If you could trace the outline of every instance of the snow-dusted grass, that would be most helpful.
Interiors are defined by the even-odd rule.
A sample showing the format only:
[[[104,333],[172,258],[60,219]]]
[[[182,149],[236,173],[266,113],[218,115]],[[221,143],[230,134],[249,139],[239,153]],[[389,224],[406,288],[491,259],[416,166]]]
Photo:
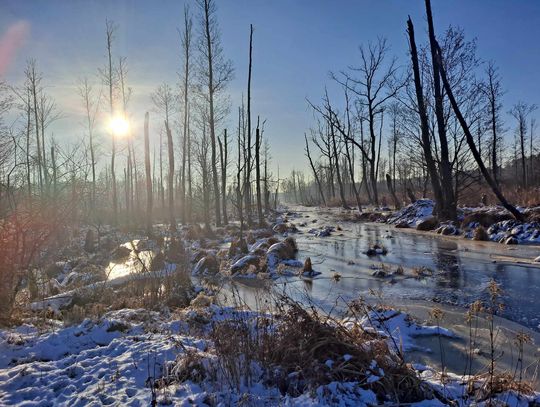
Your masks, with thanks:
[[[453,336],[452,332],[436,326],[423,325],[397,310],[370,308],[367,313],[361,313],[362,307],[352,304],[350,316],[343,321],[313,310],[309,311],[285,299],[271,314],[214,305],[170,314],[165,310],[161,313],[140,309],[124,309],[110,312],[95,320],[87,319],[77,325],[56,328],[43,332],[29,324],[0,332],[0,405],[67,405],[71,406],[102,405],[152,405],[153,401],[162,405],[287,405],[310,406],[343,405],[373,406],[386,402],[410,402],[420,406],[448,405],[451,399],[459,405],[469,405],[474,399],[464,390],[470,379],[440,373],[426,366],[404,364],[399,353],[404,349],[415,349],[415,337],[429,335]],[[526,406],[535,396],[524,396],[510,386],[498,398]]]

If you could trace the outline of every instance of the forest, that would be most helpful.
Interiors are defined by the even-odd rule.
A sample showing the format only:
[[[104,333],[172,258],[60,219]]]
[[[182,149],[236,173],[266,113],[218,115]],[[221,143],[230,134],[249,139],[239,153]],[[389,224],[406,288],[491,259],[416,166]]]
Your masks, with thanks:
[[[282,38],[250,22],[250,11],[230,20],[236,6],[215,0],[185,0],[175,18],[174,76],[160,72],[164,82],[141,85],[141,61],[125,55],[127,38],[138,24],[106,17],[96,22],[101,36],[92,39],[101,57],[79,74],[80,61],[65,61],[75,77],[65,101],[58,98],[59,76],[48,76],[49,61],[21,53],[25,68],[15,76],[7,74],[23,23],[0,28],[0,191],[0,405],[36,405],[361,406],[540,406],[540,307],[535,296],[540,288],[540,154],[535,100],[506,97],[514,91],[496,60],[483,60],[482,41],[460,27],[459,20],[443,26],[442,4],[431,0],[415,1],[409,14],[399,15],[402,44],[393,44],[380,32],[357,38],[355,51],[340,68],[326,55],[312,65],[328,63],[325,82],[313,84],[319,97],[307,92],[299,107],[307,112],[308,121],[283,108],[282,118],[264,98],[267,80],[260,72],[291,68],[259,62],[269,38]],[[229,21],[241,21],[243,38],[236,43],[225,41]],[[280,134],[287,114],[305,128],[301,133]],[[68,1],[36,5],[33,11],[68,10]],[[131,6],[152,15],[151,7],[134,2]],[[79,128],[59,131],[68,118]],[[277,14],[309,6],[300,2]],[[152,42],[151,27],[138,27],[148,38]],[[0,5],[9,16],[16,6]],[[99,10],[100,1],[87,3]]]

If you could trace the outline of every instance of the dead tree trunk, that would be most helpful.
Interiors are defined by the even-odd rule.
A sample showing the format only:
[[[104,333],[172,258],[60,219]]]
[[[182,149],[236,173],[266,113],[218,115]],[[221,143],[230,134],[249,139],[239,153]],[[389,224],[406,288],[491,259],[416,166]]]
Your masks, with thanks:
[[[152,211],[153,201],[152,178],[151,171],[149,139],[149,114],[148,111],[145,115],[144,130],[144,153],[145,161],[146,183],[147,200],[146,205],[146,226],[148,235],[152,235]]]
[[[343,184],[340,169],[339,159],[336,141],[335,136],[334,127],[332,123],[330,125],[330,129],[332,140],[334,156],[335,167],[336,175],[338,182],[340,197],[343,209],[350,209],[346,201]]]
[[[174,211],[174,154],[173,141],[172,134],[167,121],[165,121],[165,126],[167,134],[168,160],[169,160],[168,183],[167,187],[168,189],[168,205],[169,213],[170,231],[175,233],[176,229],[176,221]]]
[[[440,61],[436,56],[437,52],[436,47],[437,42],[435,36],[430,0],[425,0],[426,11],[429,31],[430,46],[432,55],[433,75],[433,80],[435,103],[435,113],[437,120],[437,126],[439,138],[440,154],[440,165],[442,196],[443,200],[435,203],[439,208],[439,215],[442,219],[449,220],[455,220],[457,216],[456,209],[456,200],[454,194],[452,178],[452,166],[449,157],[448,143],[446,133],[446,123],[444,115],[443,97],[440,82],[440,71],[444,68],[440,65]]]
[[[244,192],[245,206],[248,224],[252,224],[251,213],[251,87],[252,65],[252,49],[253,31],[253,27],[250,23],[250,33],[249,54],[248,77],[247,102],[247,149],[245,173],[245,181]]]
[[[260,149],[261,141],[260,143],[261,136],[259,127],[257,126],[256,132],[255,149],[255,155],[256,161],[255,159],[256,173],[256,193],[257,205],[258,221],[259,225],[264,225],[264,220],[262,206],[261,185],[260,162]]]
[[[432,154],[431,147],[431,143],[428,118],[425,105],[420,73],[417,49],[415,40],[414,27],[412,21],[409,16],[407,23],[411,57],[412,61],[414,79],[418,111],[420,118],[422,146],[426,163],[427,170],[430,178],[435,199],[436,202],[441,202],[443,198],[440,181],[435,161]]]
[[[187,216],[187,220],[191,223],[192,217],[192,205],[193,201],[192,178],[192,153],[191,144],[190,121],[190,116],[188,113],[188,126],[187,135],[188,139],[187,144],[187,162],[188,192],[188,197]]]
[[[160,132],[159,143],[159,193],[161,200],[161,209],[164,210],[165,208],[165,195],[164,191],[163,172],[163,142],[162,137],[163,131]]]
[[[307,156],[314,175],[319,191],[323,205],[326,206],[326,202],[321,182],[313,162],[310,153],[308,141],[306,135],[304,135],[305,139],[305,143],[306,147],[305,148],[306,156]]]
[[[223,143],[218,136],[218,141],[220,154],[221,174],[221,181],[222,201],[223,221],[226,226],[228,223],[227,207],[226,202],[227,197],[226,190],[227,173],[228,155],[228,151],[227,128],[224,131],[224,138]]]
[[[237,177],[236,188],[237,204],[238,216],[240,223],[240,241],[243,237],[244,221],[243,214],[243,210],[242,181],[243,183],[242,176],[243,163],[242,154],[241,144],[242,122],[242,113],[239,107],[238,125],[237,148]]]
[[[186,200],[186,161],[188,153],[186,150],[187,149],[188,129],[188,124],[189,86],[190,62],[191,51],[192,31],[192,21],[189,12],[188,6],[184,6],[184,29],[181,40],[184,54],[183,91],[183,128],[182,151],[181,185],[180,189],[181,191],[182,221],[184,224],[188,218],[188,214]]]
[[[501,203],[518,221],[525,221],[524,215],[508,202],[491,176],[488,170],[485,166],[478,150],[475,144],[474,138],[471,133],[467,123],[460,110],[450,85],[447,79],[442,60],[442,53],[437,43],[436,46],[436,56],[441,67],[440,72],[442,81],[453,110],[464,132],[468,144],[472,154],[478,165],[486,181],[494,193]]]
[[[208,63],[208,90],[209,114],[208,119],[210,132],[212,181],[214,196],[216,226],[221,226],[221,220],[220,203],[216,157],[217,157],[216,150],[215,120],[214,103],[215,84],[214,81],[214,67],[212,39],[211,26],[212,23],[210,5],[208,0],[205,0],[204,7],[205,18],[204,19],[204,26],[206,37],[206,51]]]
[[[349,175],[351,180],[351,186],[357,203],[358,211],[362,213],[362,207],[359,194],[358,189],[355,182],[354,173],[354,165],[349,148],[348,142],[345,138],[344,142],[345,144],[345,152],[349,171]]]
[[[395,207],[395,209],[400,209],[401,205],[397,196],[395,192],[392,180],[392,178],[390,174],[386,174],[386,179],[387,187],[393,199]]]
[[[112,57],[112,44],[114,33],[114,26],[112,22],[107,20],[106,23],[107,51],[108,56],[107,83],[109,90],[109,109],[110,117],[112,118],[114,113],[113,98],[114,79]],[[115,168],[116,142],[114,133],[111,130],[111,139],[112,143],[111,156],[111,183],[113,207],[113,223],[117,224],[118,212],[118,205],[117,192]]]

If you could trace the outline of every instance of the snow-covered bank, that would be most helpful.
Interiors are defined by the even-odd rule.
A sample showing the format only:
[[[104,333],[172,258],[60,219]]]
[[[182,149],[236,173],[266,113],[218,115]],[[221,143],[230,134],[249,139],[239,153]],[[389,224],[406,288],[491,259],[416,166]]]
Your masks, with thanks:
[[[433,230],[440,234],[453,235],[463,235],[467,238],[478,240],[488,240],[508,244],[540,244],[540,208],[536,207],[530,208],[518,208],[529,221],[521,222],[511,218],[503,207],[458,208],[458,222],[439,222],[433,213],[435,203],[428,199],[420,199],[387,217],[381,220],[400,228],[413,228],[424,231]]]
[[[451,331],[418,323],[405,314],[391,310],[373,310],[359,319],[350,317],[340,325],[335,325],[338,321],[311,319],[297,310],[278,316],[215,306],[192,308],[172,314],[130,309],[109,312],[95,320],[86,319],[79,325],[41,330],[29,323],[0,333],[0,405],[63,405],[76,406],[99,405],[151,405],[153,400],[162,405],[290,405],[307,406],[340,405],[374,406],[386,402],[396,402],[396,394],[410,394],[411,405],[425,406],[448,405],[453,399],[460,405],[471,405],[474,396],[464,391],[464,378],[448,375],[441,383],[441,376],[435,369],[420,365],[412,369],[397,365],[396,346],[415,347],[414,338],[427,335],[453,336]],[[246,351],[245,343],[228,340],[223,334],[232,327],[237,327],[232,338],[287,346],[312,357],[294,373],[284,365],[274,365],[258,358],[263,349]],[[386,387],[395,382],[397,373],[404,375],[402,380],[417,380],[419,388],[413,393]],[[510,400],[523,407],[534,400],[540,402],[539,395],[519,396],[516,391],[499,395],[500,400]],[[298,324],[302,324],[305,344],[282,342],[296,337],[279,337],[286,334],[298,335]],[[364,339],[360,342],[351,341],[347,346],[339,345],[343,334]],[[314,340],[323,340],[328,344],[318,350]],[[385,343],[386,353],[373,352],[369,349],[379,349]],[[288,359],[280,356],[280,360],[284,363]]]

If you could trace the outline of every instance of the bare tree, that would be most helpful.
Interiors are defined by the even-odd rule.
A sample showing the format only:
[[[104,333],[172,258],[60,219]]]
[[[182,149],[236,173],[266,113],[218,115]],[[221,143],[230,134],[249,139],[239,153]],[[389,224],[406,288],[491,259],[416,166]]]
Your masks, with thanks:
[[[482,89],[486,96],[487,101],[488,125],[491,131],[491,163],[493,178],[495,183],[499,184],[499,162],[498,153],[500,138],[501,138],[500,133],[502,125],[502,120],[500,116],[500,112],[502,107],[501,99],[504,94],[500,80],[498,70],[492,62],[490,62],[487,67],[485,72],[487,77],[487,82],[479,89]]]
[[[525,188],[528,186],[528,182],[526,158],[526,148],[528,125],[528,118],[532,112],[537,109],[536,105],[530,105],[520,101],[512,107],[509,113],[516,119],[517,123],[516,133],[519,143],[521,166],[521,174],[522,184]]]
[[[368,162],[371,187],[374,203],[378,204],[377,172],[378,166],[379,144],[376,132],[377,121],[382,114],[386,102],[395,97],[407,81],[397,77],[398,69],[397,60],[394,58],[387,62],[387,55],[390,49],[385,39],[379,38],[376,44],[369,43],[368,47],[360,46],[361,65],[357,67],[350,67],[351,72],[342,72],[339,76],[332,74],[334,79],[358,96],[358,103],[366,109],[369,132],[369,153],[365,155]]]
[[[94,130],[101,97],[101,92],[94,96],[93,86],[89,83],[88,78],[79,80],[78,91],[83,103],[86,117],[86,130],[88,133],[88,143],[90,154],[92,177],[91,204],[93,210],[95,209],[96,199],[96,166],[97,162],[96,157],[96,148],[94,140]]]
[[[199,64],[200,67],[199,72],[201,88],[205,88],[204,94],[208,107],[208,124],[210,136],[211,158],[212,177],[216,223],[219,227],[221,224],[220,201],[219,195],[217,161],[216,124],[223,112],[218,112],[217,99],[233,76],[233,70],[231,61],[225,59],[223,51],[219,29],[216,16],[216,5],[215,0],[197,0],[198,5],[201,13],[200,17],[201,23],[201,34],[199,46],[200,57]],[[221,109],[225,108],[222,104]]]
[[[475,144],[475,140],[471,133],[468,125],[459,107],[456,99],[454,95],[446,74],[443,62],[441,49],[437,43],[436,44],[435,52],[437,53],[436,57],[440,70],[440,75],[449,100],[453,110],[462,128],[471,152],[484,178],[492,190],[494,194],[505,208],[519,221],[524,221],[525,219],[524,215],[508,202],[489,173]]]
[[[168,158],[169,162],[168,181],[168,205],[169,213],[170,231],[175,233],[176,229],[176,221],[174,211],[174,151],[172,133],[168,121],[165,121],[164,123],[166,130],[167,136]]]
[[[180,33],[181,39],[181,44],[184,60],[182,79],[183,86],[182,91],[183,101],[183,126],[182,149],[181,187],[182,221],[184,224],[188,218],[186,199],[186,163],[191,160],[188,140],[189,136],[188,127],[189,129],[189,90],[191,82],[191,75],[192,39],[193,35],[192,31],[193,22],[187,4],[184,8],[184,30]],[[191,182],[191,176],[188,181]],[[191,191],[191,184],[189,187]]]
[[[430,0],[425,0],[426,11],[428,24],[429,39],[432,59],[433,78],[433,82],[435,105],[435,113],[437,121],[437,127],[439,139],[440,157],[440,162],[441,186],[446,186],[442,188],[442,196],[443,200],[437,202],[438,207],[438,213],[441,218],[452,220],[456,218],[457,214],[456,210],[457,204],[454,194],[454,189],[447,187],[453,185],[452,176],[452,167],[450,161],[447,136],[446,131],[443,100],[443,95],[441,87],[440,70],[444,68],[440,66],[436,51],[437,43],[435,36]]]
[[[441,202],[443,198],[442,189],[436,164],[432,152],[430,130],[424,97],[424,93],[421,81],[420,69],[413,23],[409,16],[407,23],[411,58],[413,71],[418,113],[420,118],[421,144],[427,169],[431,183],[436,202]]]
[[[144,129],[144,154],[145,162],[146,184],[147,199],[146,206],[146,224],[147,232],[150,236],[152,233],[152,220],[153,198],[152,179],[150,157],[149,130],[149,114],[147,111],[145,114]]]
[[[305,143],[305,152],[309,162],[314,175],[314,177],[316,181],[323,205],[327,206],[326,205],[326,201],[324,195],[323,189],[317,170],[314,164],[310,153],[309,144],[307,138],[307,137],[304,133]]]
[[[114,89],[116,85],[116,75],[112,57],[112,47],[116,30],[115,24],[111,20],[106,20],[106,38],[107,60],[107,64],[100,72],[104,85],[108,87],[108,99],[110,118],[114,117]],[[111,140],[112,144],[111,153],[111,160],[110,171],[113,207],[113,222],[117,224],[118,218],[118,204],[116,178],[115,171],[116,143],[115,136],[111,129]]]
[[[260,151],[261,144],[262,134],[264,130],[264,121],[262,124],[262,129],[259,128],[259,119],[257,123],[255,145],[255,151],[256,189],[257,210],[258,218],[258,222],[261,227],[264,223],[264,219],[262,205],[261,184]]]
[[[223,141],[218,137],[219,148],[220,152],[221,176],[221,191],[222,199],[223,221],[226,226],[228,224],[227,203],[227,193],[226,195],[227,187],[227,177],[228,155],[228,146],[227,129],[224,129],[224,134]]]
[[[244,197],[245,201],[245,207],[247,214],[248,225],[252,223],[251,216],[251,147],[251,89],[252,67],[252,55],[253,27],[250,23],[249,57],[248,72],[247,95],[247,146],[245,147],[247,151],[247,155],[245,155],[246,162],[245,175]]]
[[[34,128],[36,139],[37,161],[39,185],[41,194],[43,194],[43,189],[44,185],[43,180],[43,165],[42,142],[40,138],[40,133],[38,103],[38,95],[41,79],[41,75],[36,72],[36,61],[32,59],[28,61],[25,73],[32,101],[32,108],[34,116]]]

